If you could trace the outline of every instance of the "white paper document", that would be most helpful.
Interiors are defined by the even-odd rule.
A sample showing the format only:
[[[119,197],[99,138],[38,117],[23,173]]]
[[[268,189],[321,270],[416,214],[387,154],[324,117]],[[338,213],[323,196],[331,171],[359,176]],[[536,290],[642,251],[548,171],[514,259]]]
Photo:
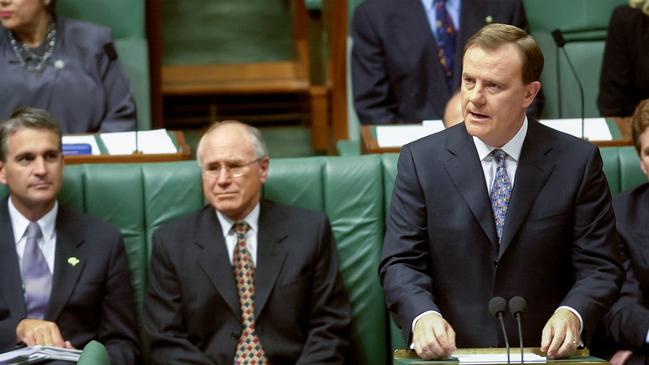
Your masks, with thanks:
[[[137,148],[136,145],[136,132],[101,133],[100,137],[110,155],[129,155],[138,150],[145,154],[161,154],[176,153],[177,149],[167,133],[166,129],[159,129],[147,131],[137,131]]]
[[[82,351],[78,350],[46,346],[31,346],[21,348],[0,354],[0,364],[10,364],[14,365],[25,364],[32,364],[47,360],[62,360],[74,362],[78,361]]]
[[[460,363],[467,364],[507,364],[507,353],[488,353],[483,354],[473,354],[451,355],[457,358]],[[524,363],[547,363],[547,358],[533,353],[524,353]],[[512,351],[510,355],[511,363],[521,363],[521,359],[520,352]]]
[[[590,141],[608,141],[612,140],[612,136],[605,118],[585,118],[584,123],[585,132],[583,135]],[[582,138],[582,121],[579,117],[572,119],[546,119],[540,120],[540,123],[552,128],[579,138]]]
[[[428,120],[419,125],[395,125],[377,126],[376,128],[377,142],[380,147],[400,147],[415,140],[440,131],[444,129],[444,126],[441,120]]]
[[[95,138],[95,135],[66,135],[62,137],[62,144],[89,144],[91,148],[91,155],[100,155],[101,153]]]

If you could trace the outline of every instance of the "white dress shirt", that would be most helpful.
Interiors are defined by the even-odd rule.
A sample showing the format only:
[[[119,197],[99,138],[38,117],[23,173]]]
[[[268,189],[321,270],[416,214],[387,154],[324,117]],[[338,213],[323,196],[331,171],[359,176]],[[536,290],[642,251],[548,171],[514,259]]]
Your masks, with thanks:
[[[53,273],[56,244],[56,233],[55,226],[58,209],[58,202],[55,202],[54,207],[36,222],[41,229],[42,235],[38,240],[38,244],[44,256],[49,268],[50,274]],[[29,224],[30,220],[23,216],[12,203],[11,197],[8,201],[8,208],[15,240],[19,263],[22,273],[22,264],[24,251],[26,243],[26,231]]]
[[[257,204],[250,213],[244,220],[250,227],[250,229],[246,235],[246,246],[251,255],[254,267],[256,267],[257,253],[258,220],[259,220],[260,205],[258,202]],[[237,242],[236,233],[232,230],[232,226],[237,222],[231,220],[217,210],[216,211],[217,216],[221,226],[225,240],[230,263],[232,264],[234,251]]]

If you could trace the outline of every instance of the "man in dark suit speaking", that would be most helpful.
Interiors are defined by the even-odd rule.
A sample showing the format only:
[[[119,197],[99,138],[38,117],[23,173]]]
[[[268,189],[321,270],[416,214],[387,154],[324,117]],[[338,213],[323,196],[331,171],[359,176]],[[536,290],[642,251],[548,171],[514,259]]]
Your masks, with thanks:
[[[488,302],[494,296],[527,298],[528,308],[524,316],[523,337],[525,346],[539,346],[553,358],[571,355],[581,341],[587,343],[598,321],[617,297],[623,276],[616,249],[615,223],[608,186],[602,171],[602,161],[596,146],[546,127],[526,117],[526,111],[541,88],[539,79],[543,66],[543,56],[536,42],[522,30],[511,25],[491,24],[483,28],[468,41],[464,55],[461,92],[465,122],[402,147],[389,215],[380,272],[389,310],[394,313],[406,339],[412,343],[419,356],[426,358],[446,357],[458,347],[498,347],[504,345],[496,322],[488,312]],[[512,320],[510,333],[515,333]]]
[[[20,344],[83,348],[90,340],[98,340],[105,345],[113,364],[138,364],[138,335],[128,261],[120,232],[115,228],[94,218],[68,210],[58,204],[57,195],[62,186],[64,163],[61,148],[61,130],[46,110],[23,108],[16,111],[0,128],[0,181],[8,187],[10,196],[0,202],[0,310],[0,348],[5,349]]]
[[[204,195],[210,204],[196,212],[166,224],[154,233],[149,286],[145,308],[145,328],[149,336],[152,356],[156,364],[341,364],[349,344],[351,310],[338,270],[336,249],[331,228],[324,214],[261,200],[261,189],[268,176],[269,164],[268,152],[258,130],[238,122],[230,121],[213,125],[202,138],[197,149],[197,158],[201,170]]]

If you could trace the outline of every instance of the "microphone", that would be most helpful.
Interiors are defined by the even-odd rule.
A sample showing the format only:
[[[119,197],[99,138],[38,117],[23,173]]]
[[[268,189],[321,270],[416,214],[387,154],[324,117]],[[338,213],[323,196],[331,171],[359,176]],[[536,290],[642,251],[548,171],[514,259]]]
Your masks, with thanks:
[[[498,319],[502,330],[505,342],[507,357],[507,365],[511,364],[510,357],[510,347],[506,330],[504,324],[503,317],[505,312],[507,308],[507,301],[502,297],[498,296],[492,298],[489,302],[489,311],[494,318]]]
[[[581,138],[585,140],[585,119],[584,94],[583,87],[578,75],[565,48],[566,41],[561,30],[556,28],[551,34],[555,43],[558,48],[562,50],[570,68],[573,75],[578,85],[580,93],[581,103]],[[557,58],[557,84],[560,85],[559,68],[559,63]],[[559,106],[562,104],[559,102]],[[560,93],[560,86],[559,91]]]
[[[524,351],[522,329],[522,324],[521,315],[525,312],[527,305],[526,301],[523,297],[515,296],[509,300],[509,309],[511,314],[516,318],[518,329],[519,342],[521,357],[521,364],[524,364]]]

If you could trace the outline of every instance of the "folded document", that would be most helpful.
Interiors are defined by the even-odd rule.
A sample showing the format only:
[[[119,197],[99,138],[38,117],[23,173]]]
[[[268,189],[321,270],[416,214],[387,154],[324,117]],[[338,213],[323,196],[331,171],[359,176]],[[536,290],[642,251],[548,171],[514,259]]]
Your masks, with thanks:
[[[0,354],[0,365],[8,365],[33,364],[48,360],[61,360],[73,362],[77,362],[82,351],[80,350],[46,346],[28,346]]]

